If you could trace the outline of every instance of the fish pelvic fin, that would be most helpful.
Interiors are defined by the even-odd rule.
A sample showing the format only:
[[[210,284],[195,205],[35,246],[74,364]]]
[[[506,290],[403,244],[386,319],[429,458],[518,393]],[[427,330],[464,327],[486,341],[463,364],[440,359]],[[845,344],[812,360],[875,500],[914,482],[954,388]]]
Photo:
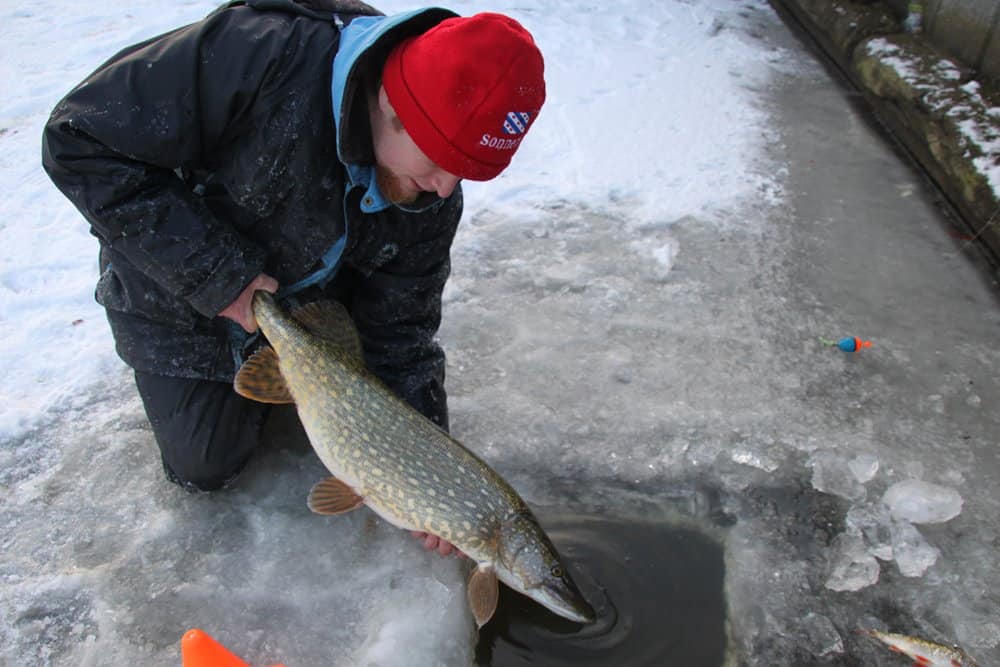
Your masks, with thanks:
[[[255,352],[240,368],[234,380],[234,390],[242,396],[258,402],[276,404],[287,404],[295,402],[281,373],[277,355],[273,348],[265,347]]]
[[[331,476],[315,484],[310,491],[307,502],[309,509],[315,513],[323,515],[337,515],[349,512],[363,505],[365,500],[360,496],[349,486],[335,477]]]
[[[497,607],[499,594],[498,578],[493,567],[480,564],[472,573],[469,579],[467,587],[467,593],[469,604],[478,628],[484,626],[493,616]]]
[[[290,316],[314,335],[333,343],[356,359],[363,360],[363,353],[361,341],[356,328],[349,314],[343,304],[334,300],[325,300],[306,304],[295,309],[290,312]]]

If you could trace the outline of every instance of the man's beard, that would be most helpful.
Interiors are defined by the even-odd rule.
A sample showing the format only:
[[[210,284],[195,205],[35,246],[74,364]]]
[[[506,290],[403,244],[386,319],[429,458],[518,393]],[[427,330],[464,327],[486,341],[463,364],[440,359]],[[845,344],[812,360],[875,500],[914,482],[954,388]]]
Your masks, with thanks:
[[[380,192],[387,200],[394,204],[409,204],[415,202],[420,193],[407,188],[403,186],[402,179],[388,169],[380,165],[376,165],[376,181]]]

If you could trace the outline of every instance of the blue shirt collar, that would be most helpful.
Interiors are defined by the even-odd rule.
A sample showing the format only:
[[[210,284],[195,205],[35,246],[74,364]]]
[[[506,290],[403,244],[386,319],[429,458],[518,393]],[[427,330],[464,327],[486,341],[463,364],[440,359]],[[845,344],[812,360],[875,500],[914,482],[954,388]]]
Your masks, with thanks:
[[[375,167],[370,165],[350,165],[346,165],[351,187],[362,187],[366,189],[361,201],[361,210],[365,213],[376,213],[389,207],[392,203],[384,197],[379,189],[375,175]]]
[[[393,205],[381,192],[375,176],[375,167],[371,166],[351,165],[346,165],[351,187],[362,187],[366,189],[361,201],[360,208],[365,213],[374,213],[384,210]],[[411,204],[394,204],[397,208],[410,213],[419,213],[429,209],[443,200],[435,194],[425,192],[420,195],[416,201]]]

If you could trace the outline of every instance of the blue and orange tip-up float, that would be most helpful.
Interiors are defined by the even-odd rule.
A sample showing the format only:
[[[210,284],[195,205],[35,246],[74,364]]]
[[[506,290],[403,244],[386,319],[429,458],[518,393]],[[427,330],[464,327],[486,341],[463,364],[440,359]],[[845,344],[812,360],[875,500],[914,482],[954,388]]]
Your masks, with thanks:
[[[847,337],[843,338],[838,341],[828,340],[821,337],[819,340],[825,345],[836,347],[845,352],[859,352],[865,348],[869,348],[873,345],[871,341],[863,340],[857,337]]]

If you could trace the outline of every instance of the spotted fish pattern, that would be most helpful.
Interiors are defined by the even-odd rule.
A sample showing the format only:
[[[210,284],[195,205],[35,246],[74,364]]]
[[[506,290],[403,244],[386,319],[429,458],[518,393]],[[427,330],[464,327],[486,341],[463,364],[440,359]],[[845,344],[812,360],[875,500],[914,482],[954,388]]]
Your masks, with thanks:
[[[554,548],[523,500],[493,469],[446,432],[402,401],[365,367],[360,340],[345,308],[335,301],[308,305],[287,316],[268,293],[256,292],[252,305],[259,325],[271,346],[255,354],[236,375],[235,390],[248,398],[275,403],[294,402],[307,435],[319,458],[336,479],[316,485],[310,498],[310,507],[333,504],[347,511],[363,503],[394,526],[433,534],[453,544],[478,564],[470,584],[470,601],[480,625],[494,613],[496,576],[559,614],[587,623],[594,614],[568,576]]]

